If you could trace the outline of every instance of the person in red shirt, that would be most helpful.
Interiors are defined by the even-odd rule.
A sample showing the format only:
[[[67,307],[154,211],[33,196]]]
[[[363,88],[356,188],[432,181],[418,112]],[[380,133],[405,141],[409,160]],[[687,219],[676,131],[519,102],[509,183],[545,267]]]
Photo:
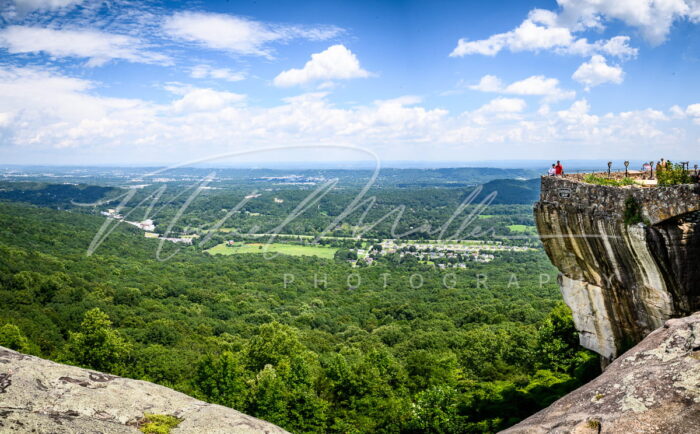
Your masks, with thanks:
[[[563,175],[563,167],[560,161],[557,161],[555,168],[555,175],[559,176]]]

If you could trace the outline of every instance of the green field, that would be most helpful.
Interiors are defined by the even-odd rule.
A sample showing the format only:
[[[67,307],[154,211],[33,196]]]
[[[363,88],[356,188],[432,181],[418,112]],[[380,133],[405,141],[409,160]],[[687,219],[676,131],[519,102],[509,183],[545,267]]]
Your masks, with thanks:
[[[515,224],[517,225],[510,225],[506,227],[512,232],[517,233],[532,233],[536,232],[536,228],[533,226],[523,225],[519,225]]]
[[[295,256],[314,256],[329,259],[333,259],[335,253],[337,248],[318,246],[306,246],[290,244],[274,243],[267,245],[260,243],[238,244],[234,246],[227,246],[224,242],[206,251],[212,254],[221,254],[225,255],[253,253],[277,253]]]

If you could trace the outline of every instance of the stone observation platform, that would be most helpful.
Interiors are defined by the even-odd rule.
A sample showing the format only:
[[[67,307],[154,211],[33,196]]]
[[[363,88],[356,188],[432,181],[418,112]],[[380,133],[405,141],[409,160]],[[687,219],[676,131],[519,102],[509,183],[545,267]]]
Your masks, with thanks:
[[[700,309],[700,201],[700,185],[696,184],[650,187],[641,185],[609,186],[586,183],[584,175],[542,176],[540,201],[535,204],[534,212],[539,234],[549,258],[561,273],[559,279],[564,300],[571,307],[582,345],[601,354],[605,360],[610,361],[639,341],[670,318],[686,316]],[[642,223],[631,224],[625,223],[625,214],[629,212],[630,197],[634,198]]]
[[[632,185],[628,186],[608,186],[587,183],[583,181],[585,175],[576,174],[563,176],[546,176],[542,177],[540,201],[565,204],[575,204],[579,207],[588,209],[599,215],[623,215],[625,202],[631,195],[642,208],[642,216],[652,224],[656,224],[667,219],[691,212],[700,210],[700,184],[686,184],[667,186]],[[601,177],[608,175],[600,173]]]

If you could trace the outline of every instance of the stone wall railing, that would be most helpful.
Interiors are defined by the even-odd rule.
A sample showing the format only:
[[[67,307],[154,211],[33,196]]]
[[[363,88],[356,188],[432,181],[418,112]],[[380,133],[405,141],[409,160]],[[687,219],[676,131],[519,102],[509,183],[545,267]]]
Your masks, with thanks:
[[[631,196],[635,198],[642,210],[642,214],[652,225],[676,216],[700,210],[700,184],[688,184],[649,188],[605,186],[590,184],[581,181],[578,175],[568,175],[564,177],[542,176],[540,201],[545,202],[565,204],[587,210],[594,215],[621,218],[624,212],[626,199]]]

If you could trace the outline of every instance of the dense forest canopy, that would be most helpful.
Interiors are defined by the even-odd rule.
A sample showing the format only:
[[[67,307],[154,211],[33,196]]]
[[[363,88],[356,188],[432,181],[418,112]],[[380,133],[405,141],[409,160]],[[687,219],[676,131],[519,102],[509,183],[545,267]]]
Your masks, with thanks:
[[[344,258],[278,255],[268,260],[263,254],[211,255],[203,251],[208,246],[163,244],[162,258],[178,252],[167,261],[157,260],[155,253],[161,240],[145,238],[141,229],[121,223],[89,257],[86,250],[106,218],[96,215],[100,208],[64,211],[5,201],[0,203],[0,344],[51,359],[166,385],[201,399],[229,406],[297,432],[493,432],[519,421],[597,374],[597,358],[580,348],[568,309],[561,302],[554,271],[541,248],[496,254],[491,262],[468,262],[463,269],[442,269],[408,255],[386,255],[368,266],[360,266]],[[433,187],[407,188],[380,186],[388,192],[377,202],[386,207],[402,201],[423,221],[438,216],[434,202],[459,200]],[[503,223],[530,225],[526,205],[504,203],[488,210],[488,219]],[[205,197],[190,209],[187,219],[207,221],[210,213],[225,207],[227,189]],[[309,213],[292,230],[313,234],[323,213]],[[264,215],[272,221],[284,214],[278,209],[250,208],[247,222]],[[346,197],[341,189],[319,206],[330,215]],[[292,203],[301,188],[287,188],[270,193]],[[54,207],[23,194],[11,198]],[[368,243],[383,239],[378,231]],[[206,233],[202,224],[193,232]]]

